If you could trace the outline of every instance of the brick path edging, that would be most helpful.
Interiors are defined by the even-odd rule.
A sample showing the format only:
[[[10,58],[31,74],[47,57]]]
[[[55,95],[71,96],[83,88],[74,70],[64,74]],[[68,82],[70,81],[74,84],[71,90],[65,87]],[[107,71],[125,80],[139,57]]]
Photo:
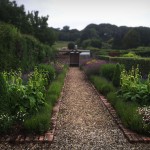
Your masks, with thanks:
[[[89,80],[89,82],[93,88],[99,96],[100,99],[104,105],[107,109],[109,113],[110,113],[113,118],[115,122],[122,131],[124,135],[130,143],[150,143],[150,137],[148,137],[138,134],[133,131],[130,131],[132,130],[126,128],[122,123],[122,122],[118,116],[115,109],[114,109],[105,97],[99,93],[92,83]]]

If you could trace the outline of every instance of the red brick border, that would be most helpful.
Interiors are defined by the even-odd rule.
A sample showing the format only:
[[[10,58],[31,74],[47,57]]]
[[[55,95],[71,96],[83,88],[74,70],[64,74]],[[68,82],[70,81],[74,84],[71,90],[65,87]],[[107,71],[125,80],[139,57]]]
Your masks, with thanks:
[[[104,96],[99,93],[91,82],[89,82],[98,95],[99,95],[100,99],[109,112],[113,118],[115,122],[122,131],[124,135],[130,143],[150,143],[150,137],[148,137],[138,134],[133,131],[130,131],[132,130],[126,128],[122,123],[122,122],[118,116],[115,110]]]

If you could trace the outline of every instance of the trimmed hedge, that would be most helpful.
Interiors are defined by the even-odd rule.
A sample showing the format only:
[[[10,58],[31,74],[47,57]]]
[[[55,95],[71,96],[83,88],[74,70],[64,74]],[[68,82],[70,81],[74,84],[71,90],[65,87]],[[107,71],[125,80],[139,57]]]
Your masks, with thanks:
[[[33,37],[28,35],[24,35],[20,33],[17,28],[12,25],[6,24],[4,23],[0,25],[0,71],[15,69],[20,68],[24,71],[28,71],[34,68],[34,66],[42,62],[43,62],[54,59],[55,49],[52,48],[39,42],[38,40]]]
[[[131,70],[133,66],[135,68],[136,68],[138,64],[139,68],[139,69],[143,77],[147,76],[149,74],[150,70],[150,58],[136,58],[120,57],[115,57],[103,56],[99,56],[99,59],[106,60],[106,59],[111,63],[119,63],[124,65],[126,70]]]
[[[142,75],[143,76],[147,76],[149,74],[150,70],[150,58],[132,58],[116,57],[110,57],[110,62],[114,62],[122,64],[124,64],[125,68],[127,69],[125,70],[131,70],[133,66],[134,68],[138,67],[136,66],[139,65],[139,69]]]

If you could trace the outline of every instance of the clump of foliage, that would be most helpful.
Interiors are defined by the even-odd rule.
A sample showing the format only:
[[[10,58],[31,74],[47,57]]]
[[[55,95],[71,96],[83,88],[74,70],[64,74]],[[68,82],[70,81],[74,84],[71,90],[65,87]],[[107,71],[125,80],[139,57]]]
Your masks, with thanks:
[[[47,74],[47,78],[49,82],[52,82],[56,77],[56,72],[54,67],[50,65],[43,64],[39,64],[38,67],[42,72],[43,73]]]
[[[26,14],[24,5],[18,6],[16,2],[17,1],[3,0],[4,1],[0,1],[0,21],[11,24],[18,28],[23,34],[29,34],[35,37],[41,42],[45,44],[47,44],[51,46],[56,40],[56,35],[55,30],[49,27],[47,22],[49,17],[48,15],[46,16],[39,16],[39,12],[37,11],[32,11],[27,13]]]
[[[111,84],[113,83],[108,82],[105,78],[97,76],[92,76],[91,75],[90,80],[95,86],[98,91],[103,94],[106,95],[110,92],[113,91],[115,91],[115,89],[113,85]]]
[[[68,49],[70,50],[74,50],[75,49],[75,45],[74,42],[70,42],[69,44],[68,42]]]
[[[123,65],[117,64],[116,64],[113,76],[112,81],[112,82],[115,87],[119,87],[120,85],[120,80],[121,70],[123,69]]]
[[[29,71],[33,69],[35,65],[36,65],[42,62],[49,61],[53,61],[56,51],[55,49],[47,45],[45,45],[43,44],[33,37],[29,35],[25,35],[21,34],[19,30],[15,27],[12,25],[11,25],[3,23],[1,24],[0,25],[0,54],[1,52],[0,59],[0,71],[4,71],[5,70],[9,71],[12,69],[16,70],[14,69],[20,68],[24,71]]]
[[[112,81],[115,69],[116,65],[117,64],[113,64],[112,63],[108,64],[105,64],[101,66],[100,71],[100,75],[106,78],[107,80]]]
[[[52,108],[57,101],[60,95],[63,85],[67,70],[67,67],[64,67],[63,70],[49,86],[47,92],[46,91],[46,96],[45,100],[46,104],[44,108],[39,112],[30,117],[25,120],[24,124],[23,124],[26,131],[26,132],[33,133],[43,133],[49,129],[50,125],[50,121],[52,112]]]
[[[121,90],[119,92],[122,96],[125,101],[130,101],[135,102],[141,105],[150,104],[150,75],[148,75],[148,79],[144,82],[142,81],[142,77],[139,71],[138,66],[136,69],[132,68],[132,70],[128,72],[125,70],[124,69],[121,73]]]
[[[99,69],[102,65],[106,63],[105,61],[94,59],[90,59],[86,61],[81,63],[80,68],[82,68],[84,70],[88,77],[90,77],[90,75],[94,75],[99,74]]]
[[[42,106],[44,105],[45,97],[44,92],[45,94],[45,86],[47,85],[47,81],[46,74],[40,73],[40,71],[36,68],[35,68],[33,73],[29,75],[29,79],[26,85],[23,84],[23,81],[21,77],[22,75],[21,70],[13,72],[13,71],[9,73],[5,72],[3,74],[4,79],[6,83],[7,93],[8,97],[6,98],[10,99],[6,102],[10,102],[8,104],[11,109],[10,110],[12,115],[16,115],[18,112],[23,111],[23,112],[32,114],[39,111]]]
[[[129,52],[129,53],[122,55],[122,57],[131,57],[137,58],[141,57],[137,55],[133,52]]]
[[[45,107],[46,107],[46,87],[48,84],[47,73],[41,71],[36,67],[35,66],[34,72],[30,74],[29,73],[29,78],[26,84],[23,83],[21,70],[8,72],[3,72],[1,77],[3,80],[3,85],[5,85],[5,86],[6,91],[2,94],[3,96],[5,92],[5,99],[0,99],[1,109],[0,114],[1,130],[2,128],[1,133],[7,132],[7,128],[8,129],[12,128],[12,124],[20,125],[21,126],[27,118],[32,116],[38,113]],[[9,129],[8,132],[10,131]]]
[[[115,69],[112,69],[113,74],[111,77],[109,82],[107,81],[109,80],[104,77],[91,75],[90,80],[94,85],[99,92],[106,96],[109,101],[116,110],[116,111],[118,115],[121,119],[123,123],[126,127],[131,129],[139,133],[149,135],[150,133],[150,120],[149,116],[150,116],[149,106],[150,102],[149,96],[149,87],[150,75],[149,75],[147,80],[143,82],[142,76],[141,76],[138,68],[134,69],[133,67],[131,71],[127,72],[122,65],[118,64],[115,64]],[[120,89],[113,88],[115,87],[113,85],[114,85]],[[106,70],[106,75],[110,73],[107,72]],[[113,82],[112,86],[111,82]],[[107,71],[107,66],[106,69]]]
[[[98,49],[102,47],[102,43],[100,39],[86,39],[88,40],[84,40],[82,43],[82,46],[84,49],[90,47],[94,48],[98,48]]]

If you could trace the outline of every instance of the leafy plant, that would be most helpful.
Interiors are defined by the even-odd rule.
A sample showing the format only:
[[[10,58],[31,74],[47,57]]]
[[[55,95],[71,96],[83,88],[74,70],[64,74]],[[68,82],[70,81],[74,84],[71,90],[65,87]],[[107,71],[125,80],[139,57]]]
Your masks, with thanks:
[[[43,73],[47,74],[47,78],[49,82],[52,82],[56,77],[55,68],[53,66],[46,64],[40,64],[39,66],[38,64],[38,69],[42,71],[42,73]]]
[[[99,70],[103,64],[106,64],[106,62],[101,60],[93,59],[91,59],[87,61],[82,64],[81,67],[88,77],[92,76],[90,75],[95,75],[99,74]]]
[[[90,79],[91,81],[99,92],[105,95],[107,95],[109,92],[114,91],[115,91],[115,89],[113,85],[111,84],[113,83],[108,82],[105,78],[97,76],[91,76]]]
[[[124,70],[121,73],[121,89],[118,93],[122,96],[125,101],[130,101],[135,102],[141,105],[148,104],[150,104],[150,74],[148,77],[147,81],[143,83],[142,80],[142,76],[140,74],[138,67],[136,69],[132,68],[132,70],[128,72]]]
[[[129,52],[129,53],[122,55],[122,57],[131,57],[137,58],[141,57],[137,55],[133,52]]]
[[[9,114],[5,113],[7,114],[3,113],[1,114],[0,115],[0,133],[3,134],[4,133],[8,133],[10,130],[12,126],[13,122],[13,120],[12,118]]]
[[[109,63],[111,64],[105,64],[101,66],[100,71],[100,75],[106,78],[107,80],[112,81],[115,69],[116,65],[117,64],[113,64]]]
[[[25,132],[32,133],[36,133],[41,134],[45,132],[49,129],[50,124],[50,120],[51,116],[52,108],[49,104],[49,106],[47,105],[41,112],[33,115],[29,118],[27,118],[23,124],[24,128],[27,131]]]
[[[112,82],[115,87],[119,87],[120,85],[120,79],[121,71],[123,67],[123,65],[121,66],[120,64],[116,64],[113,76],[112,81]]]

